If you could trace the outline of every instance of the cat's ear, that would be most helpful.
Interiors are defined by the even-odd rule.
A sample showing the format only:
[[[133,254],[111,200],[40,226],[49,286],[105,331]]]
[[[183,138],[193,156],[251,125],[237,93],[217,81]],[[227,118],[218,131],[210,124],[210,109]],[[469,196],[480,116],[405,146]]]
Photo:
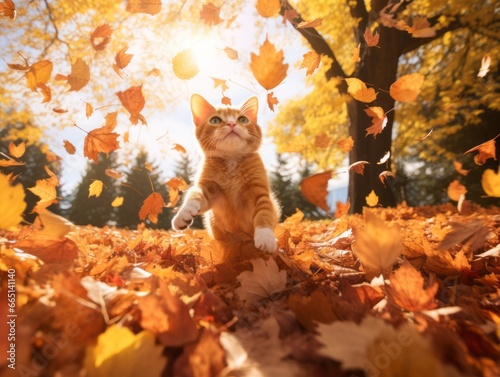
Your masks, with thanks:
[[[215,113],[216,113],[216,109],[206,100],[202,96],[198,94],[192,94],[190,101],[191,110],[193,118],[194,124],[198,126],[204,123]]]
[[[257,97],[254,96],[250,98],[240,107],[241,109],[241,114],[243,114],[249,118],[252,122],[257,123],[258,107],[258,101]]]

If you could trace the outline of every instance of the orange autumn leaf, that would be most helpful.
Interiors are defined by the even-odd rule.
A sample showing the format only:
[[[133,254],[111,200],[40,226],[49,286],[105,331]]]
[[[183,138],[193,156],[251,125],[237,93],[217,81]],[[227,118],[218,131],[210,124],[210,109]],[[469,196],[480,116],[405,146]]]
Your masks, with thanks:
[[[48,207],[57,201],[56,196],[57,198],[56,186],[53,180],[49,179],[44,179],[40,180],[37,180],[35,186],[27,189],[40,198],[32,212],[40,213],[44,211]]]
[[[456,171],[460,174],[465,176],[466,175],[471,171],[469,170],[463,169],[463,164],[461,162],[454,160],[456,161],[453,161],[454,166],[455,170]]]
[[[87,119],[92,115],[94,110],[92,105],[90,103],[86,103],[85,110],[86,115]]]
[[[412,21],[412,26],[410,27],[407,25],[402,28],[409,33],[415,38],[428,38],[436,36],[436,30],[432,27],[431,27],[429,22],[425,16],[416,16]]]
[[[378,46],[380,35],[376,33],[374,35],[371,30],[367,27],[363,35],[366,43],[368,47],[380,47]]]
[[[281,9],[281,4],[280,0],[257,0],[256,7],[257,10],[260,15],[267,18],[273,17],[278,15]]]
[[[346,138],[342,138],[336,143],[339,148],[344,152],[348,152],[351,151],[354,145],[354,141],[352,137],[350,136]]]
[[[466,194],[468,192],[467,191],[466,187],[461,184],[460,184],[458,180],[453,180],[449,185],[447,189],[447,193],[450,199],[455,201],[459,201],[461,196]]]
[[[181,153],[186,153],[186,149],[181,145],[176,143],[172,148],[172,150],[175,150],[180,152]]]
[[[29,71],[26,73],[27,85],[32,91],[36,91],[36,88],[47,83],[51,76],[53,67],[53,63],[47,60],[43,60],[37,62],[30,66]]]
[[[364,173],[364,169],[366,164],[370,164],[369,163],[368,161],[357,161],[349,166],[348,169],[350,172],[351,170],[353,171],[357,174],[363,175]]]
[[[237,51],[229,47],[225,47],[223,50],[229,59],[234,60],[238,60],[238,58],[239,56]]]
[[[279,103],[278,99],[274,96],[274,92],[269,92],[267,95],[267,102],[268,106],[272,112],[273,110],[274,112],[274,106],[278,104]]]
[[[211,77],[214,82],[214,89],[220,86],[223,92],[229,89],[229,88],[227,85],[226,80],[216,78],[212,77]]]
[[[388,120],[383,109],[377,106],[373,106],[375,107],[370,107],[364,110],[372,119],[372,125],[366,129],[367,134],[365,135],[367,136],[371,134],[375,137],[382,132],[386,125]]]
[[[134,54],[130,54],[126,53],[127,49],[128,49],[128,45],[127,45],[115,54],[115,62],[113,65],[113,69],[121,78],[121,70],[128,66]]]
[[[222,100],[221,98],[221,103],[222,105],[226,105],[231,106],[232,102],[231,104],[231,99],[229,97],[225,96],[223,96]]]
[[[70,86],[69,91],[78,91],[87,85],[90,80],[90,70],[88,65],[82,58],[77,58],[77,60],[72,64],[71,69],[71,73],[67,77],[67,81]]]
[[[413,73],[402,76],[395,82],[391,85],[390,90],[390,94],[393,99],[397,101],[404,102],[412,102],[416,100],[420,92],[422,84],[424,80],[424,76],[419,73]]]
[[[131,114],[130,118],[129,118],[132,124],[137,124],[139,120],[144,124],[147,124],[146,120],[140,113],[145,105],[145,101],[144,97],[142,93],[142,85],[131,87],[123,92],[117,92],[116,94],[120,100],[124,108]]]
[[[23,156],[25,152],[26,148],[26,144],[23,142],[21,142],[17,145],[15,145],[11,140],[8,146],[9,152],[9,153],[12,157],[17,158],[19,158]]]
[[[188,187],[188,185],[183,178],[179,177],[175,177],[166,182],[166,184],[167,186],[172,189],[176,189],[182,191],[186,190]]]
[[[29,70],[30,66],[27,59],[18,52],[18,53],[24,61],[24,64],[12,63],[7,63],[8,67],[15,70],[25,71]]]
[[[101,152],[109,155],[110,152],[119,148],[119,143],[117,139],[119,135],[118,133],[112,132],[117,124],[116,117],[117,119],[117,112],[106,114],[106,123],[103,127],[95,129],[89,132],[85,138],[84,143],[84,156],[90,158],[96,163],[98,163],[98,154]]]
[[[139,212],[139,217],[143,222],[147,217],[152,223],[156,224],[158,221],[158,216],[162,211],[165,204],[163,198],[159,193],[153,192],[145,199],[141,208]]]
[[[99,51],[104,50],[110,41],[111,39],[112,29],[109,24],[104,24],[99,26],[95,29],[91,35],[90,40],[92,46],[94,50]]]
[[[322,18],[317,18],[311,21],[304,21],[300,22],[297,26],[297,28],[314,28],[322,25]]]
[[[373,88],[367,88],[364,82],[356,78],[347,78],[346,81],[348,85],[348,93],[354,98],[359,101],[366,103],[372,102],[377,98],[377,94]]]
[[[4,17],[9,18],[13,21],[16,17],[16,10],[15,5],[12,0],[4,0],[4,2],[0,4],[0,14]]]
[[[57,108],[53,108],[52,111],[59,114],[67,113],[68,111],[68,109]]]
[[[386,182],[388,177],[392,177],[395,178],[395,176],[393,172],[385,170],[387,171],[384,171],[379,174],[379,178],[384,185],[385,187],[385,182]]]
[[[490,158],[496,159],[496,153],[495,140],[500,134],[494,138],[488,141],[470,149],[464,153],[464,155],[473,151],[478,151],[479,153],[474,156],[474,160],[477,165],[482,165]]]
[[[382,165],[388,161],[391,155],[390,151],[387,151],[381,158],[377,163],[378,165]]]
[[[238,15],[237,14],[233,16],[226,21],[225,29],[229,29],[234,21],[235,21]]]
[[[172,67],[175,75],[179,78],[184,80],[188,80],[194,77],[199,73],[199,69],[196,60],[194,52],[190,49],[186,49],[176,54],[172,61]]]
[[[300,184],[300,189],[303,195],[308,201],[329,213],[331,211],[328,205],[326,200],[327,196],[327,192],[328,182],[332,176],[332,171],[327,171],[321,173],[315,174],[308,177],[304,178]]]
[[[351,60],[355,63],[359,62],[361,60],[360,57],[360,49],[361,45],[359,42],[358,46],[353,49],[351,53],[352,58]]]
[[[214,26],[224,21],[220,17],[220,7],[216,6],[212,2],[208,2],[208,3],[203,4],[202,9],[200,12],[200,18],[206,25],[210,26]]]
[[[158,14],[160,12],[162,4],[161,0],[128,0],[126,8],[127,11],[133,13],[144,13],[152,15]]]
[[[259,55],[251,52],[251,59],[250,68],[254,76],[262,87],[263,87],[267,90],[271,90],[280,84],[284,79],[287,76],[288,64],[283,64],[284,56],[283,50],[277,51],[274,45],[266,38],[265,42],[260,46]]]
[[[339,218],[347,214],[350,208],[350,201],[349,197],[347,201],[345,204],[339,201],[336,202],[336,208],[334,217],[337,218]]]
[[[325,133],[321,133],[323,134],[318,135],[315,137],[314,146],[320,148],[325,148],[331,145],[331,138]]]
[[[105,169],[105,174],[110,177],[116,179],[118,179],[122,177],[122,173],[119,172],[115,170],[111,169]]]
[[[307,68],[306,72],[306,76],[312,74],[316,68],[318,68],[319,65],[321,60],[321,56],[317,53],[313,51],[310,51],[303,55],[303,60],[300,65],[299,69],[306,68]]]
[[[75,147],[72,143],[67,140],[63,140],[64,145],[64,149],[71,155],[72,155],[76,152],[76,148]]]
[[[13,159],[0,159],[0,167],[4,167],[19,166],[25,165],[25,162],[20,162],[16,161]]]

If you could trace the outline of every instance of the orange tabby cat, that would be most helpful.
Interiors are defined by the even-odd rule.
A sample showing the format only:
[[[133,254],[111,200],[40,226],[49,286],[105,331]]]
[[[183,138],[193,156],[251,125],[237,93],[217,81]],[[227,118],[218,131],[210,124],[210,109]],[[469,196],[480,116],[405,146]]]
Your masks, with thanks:
[[[216,109],[200,95],[193,94],[190,101],[193,120],[196,127],[195,133],[204,155],[204,162],[198,176],[196,184],[188,191],[183,204],[172,221],[172,225],[175,230],[185,229],[198,214],[205,213],[205,226],[215,239],[221,240],[229,233],[243,232],[253,237],[257,248],[270,253],[277,251],[277,244],[273,231],[280,215],[280,209],[270,189],[266,170],[258,153],[262,137],[261,130],[257,123],[258,101],[256,97],[249,98],[240,108],[224,106]]]

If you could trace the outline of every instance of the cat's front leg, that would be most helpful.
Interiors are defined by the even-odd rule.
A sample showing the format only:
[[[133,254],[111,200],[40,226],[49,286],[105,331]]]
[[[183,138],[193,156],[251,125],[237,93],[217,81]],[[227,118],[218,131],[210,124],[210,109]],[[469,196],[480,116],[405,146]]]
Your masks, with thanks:
[[[177,231],[185,230],[192,222],[195,217],[202,212],[206,211],[208,208],[208,202],[204,194],[202,189],[198,187],[193,187],[188,191],[186,199],[183,204],[174,217],[172,221],[172,228]]]
[[[277,249],[277,241],[274,234],[273,230],[271,228],[263,227],[257,227],[255,230],[254,239],[255,247],[266,252],[270,253],[274,253]]]

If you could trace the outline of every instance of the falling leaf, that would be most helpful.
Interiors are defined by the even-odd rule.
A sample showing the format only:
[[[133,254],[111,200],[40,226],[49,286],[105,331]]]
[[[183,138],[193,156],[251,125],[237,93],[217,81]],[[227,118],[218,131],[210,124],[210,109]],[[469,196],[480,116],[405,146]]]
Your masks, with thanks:
[[[232,105],[231,100],[229,97],[225,96],[223,96],[221,100],[221,104],[224,105],[230,106]]]
[[[41,85],[45,85],[49,80],[51,76],[53,67],[53,63],[47,60],[43,60],[37,62],[32,65],[27,73],[26,72],[27,86],[33,91],[37,90],[35,89]]]
[[[400,77],[397,81],[392,84],[390,88],[390,94],[393,99],[397,101],[404,102],[412,102],[416,100],[421,90],[422,85],[424,80],[424,76],[419,73],[412,73]]]
[[[434,283],[426,288],[424,288],[424,279],[420,272],[415,269],[410,263],[404,262],[396,272],[392,273],[389,279],[391,284],[386,286],[386,290],[391,301],[403,309],[410,312],[417,312],[436,308],[435,296],[438,289],[438,283],[434,281]]]
[[[297,26],[297,28],[303,28],[301,29],[308,28],[315,28],[322,25],[322,18],[318,18],[308,22],[306,21],[300,22]]]
[[[121,70],[128,66],[134,54],[130,54],[126,53],[127,49],[128,49],[128,45],[127,45],[121,49],[115,56],[115,63],[113,64],[113,68],[116,73],[121,77]]]
[[[271,111],[274,111],[274,106],[278,104],[279,103],[278,99],[274,96],[274,92],[269,92],[267,95],[267,102],[268,106]]]
[[[220,17],[220,7],[218,7],[211,2],[210,2],[203,4],[202,9],[200,12],[200,18],[205,24],[209,26],[214,26],[224,21]]]
[[[11,63],[7,63],[8,67],[15,70],[25,71],[29,70],[30,66],[27,59],[18,52],[18,53],[24,61],[24,64]],[[1,4],[0,2],[0,6],[1,8]]]
[[[94,110],[91,104],[90,103],[86,103],[85,110],[87,119],[89,119],[91,115],[92,115]]]
[[[384,185],[385,187],[385,182],[386,182],[388,177],[392,177],[395,178],[395,174],[390,171],[384,171],[379,174],[379,178]]]
[[[9,152],[10,155],[15,158],[19,158],[23,156],[25,152],[26,148],[26,146],[24,142],[20,142],[17,146],[11,141],[8,146]]]
[[[67,109],[55,108],[53,108],[52,111],[59,114],[67,113],[68,111]]]
[[[367,161],[357,161],[349,166],[348,169],[350,172],[351,170],[358,174],[363,175],[364,173],[364,169],[366,164],[371,164]]]
[[[348,152],[351,151],[354,145],[354,141],[352,137],[350,136],[346,138],[342,138],[336,143],[339,148],[340,149],[344,152]]]
[[[378,46],[380,35],[376,33],[374,35],[372,32],[370,28],[368,27],[367,27],[363,35],[366,43],[368,47],[378,47]]]
[[[496,137],[488,141],[470,149],[464,153],[464,155],[468,153],[476,150],[479,152],[474,158],[475,163],[478,165],[482,165],[490,158],[496,159],[496,153],[495,140],[499,135],[496,136]]]
[[[98,162],[98,154],[101,152],[107,155],[111,152],[119,148],[119,143],[117,139],[119,135],[118,133],[112,132],[117,124],[116,117],[117,119],[117,112],[106,114],[106,123],[103,127],[95,129],[89,132],[85,138],[84,143],[84,156],[90,158],[97,164]]]
[[[16,11],[15,4],[11,1],[13,0],[4,0],[4,2],[0,4],[0,14],[4,17],[9,18],[13,21],[16,17]]]
[[[224,51],[229,59],[234,60],[238,60],[238,52],[235,50],[229,47],[225,47],[223,51]]]
[[[337,218],[339,218],[347,214],[350,208],[350,201],[349,197],[347,201],[345,204],[339,201],[336,202],[336,208],[334,217]]]
[[[354,250],[355,254],[360,258],[362,264],[371,272],[377,276],[391,267],[396,261],[403,250],[401,233],[397,225],[389,226],[380,218],[368,211],[365,215],[366,226],[364,229],[358,228],[354,228],[353,232],[355,241]],[[373,189],[372,194],[375,195]]]
[[[25,164],[25,162],[20,162],[16,161],[13,159],[5,160],[7,159],[0,159],[0,167],[20,166],[21,166]]]
[[[162,3],[161,0],[128,0],[126,8],[127,11],[133,13],[144,13],[152,15],[158,14],[161,10]]]
[[[155,336],[151,332],[144,330],[136,334],[127,328],[116,325],[111,325],[101,334],[97,338],[97,342],[94,346],[90,346],[86,352],[84,362],[85,369],[88,375],[94,377],[105,377],[114,375],[118,375],[122,377],[131,377],[140,375],[146,377],[156,377],[160,375],[166,366],[167,360],[163,354],[164,347],[156,344]]]
[[[99,51],[104,50],[110,41],[111,39],[112,29],[109,24],[104,24],[99,26],[95,29],[91,35],[90,40],[92,46],[94,50]]]
[[[50,101],[51,99],[51,91],[49,87],[45,84],[41,83],[37,85],[37,89],[41,89],[40,90],[44,98],[42,102],[42,103],[46,103]]]
[[[146,120],[140,112],[142,111],[145,105],[145,100],[142,91],[142,85],[129,88],[123,92],[117,92],[116,94],[120,100],[124,108],[131,114],[130,119],[131,123],[135,125],[140,120],[142,124],[147,124]]]
[[[467,189],[461,184],[460,184],[458,180],[453,180],[449,185],[447,189],[447,192],[448,196],[451,200],[458,201],[463,194],[464,196],[467,192]]]
[[[253,74],[262,87],[263,87],[267,90],[271,90],[280,84],[287,75],[288,64],[283,64],[284,56],[283,50],[277,51],[274,45],[266,38],[264,44],[260,46],[259,55],[251,53],[251,60],[250,67]]]
[[[120,196],[118,196],[112,201],[111,206],[114,207],[119,207],[123,204],[124,200],[124,197]]]
[[[403,28],[415,38],[430,38],[436,36],[436,30],[430,26],[429,22],[425,16],[418,16],[413,19],[411,28],[407,26]]]
[[[279,269],[275,261],[271,258],[267,260],[261,259],[252,259],[251,262],[253,267],[253,271],[244,271],[237,276],[237,280],[240,282],[241,286],[234,291],[246,305],[256,304],[260,301],[273,298],[273,296],[284,291],[286,287],[287,274],[285,270],[279,270]]]
[[[63,141],[65,150],[71,155],[72,155],[76,152],[76,148],[75,147],[72,143],[67,140],[65,140]]]
[[[166,185],[170,188],[176,189],[182,191],[186,190],[188,187],[188,185],[183,178],[179,177],[175,177],[166,182]]]
[[[387,151],[384,155],[377,163],[378,165],[382,165],[388,161],[391,155],[390,151]]]
[[[88,197],[95,196],[96,198],[99,197],[103,189],[104,184],[103,183],[103,182],[99,180],[95,180],[90,184],[89,189],[89,193]]]
[[[90,70],[88,65],[82,58],[77,58],[77,60],[72,64],[71,69],[71,73],[67,77],[67,81],[70,86],[69,91],[78,91],[87,85],[90,80]]]
[[[491,58],[488,54],[484,55],[481,61],[481,66],[477,76],[478,77],[482,78],[483,77],[488,73],[491,62]]]
[[[483,189],[488,196],[493,197],[500,197],[500,167],[499,167],[496,174],[493,169],[485,169],[482,176],[481,183]]]
[[[327,192],[328,182],[332,176],[332,171],[326,171],[326,172],[315,174],[305,178],[301,181],[300,185],[300,189],[303,195],[308,201],[317,206],[326,212],[330,212],[330,209],[328,205],[326,200],[327,196]]]
[[[226,80],[216,78],[212,77],[211,77],[214,82],[214,89],[220,86],[223,92],[229,89],[229,88],[226,83]]]
[[[238,15],[235,15],[233,16],[226,21],[225,29],[229,29],[234,21],[235,21]]]
[[[179,53],[173,58],[172,62],[174,74],[179,78],[184,80],[188,80],[194,77],[199,73],[199,69],[196,60],[194,52],[190,49],[185,49]]]
[[[260,15],[264,17],[268,18],[276,16],[280,13],[281,9],[281,1],[279,0],[257,0],[256,7],[257,10]]]
[[[372,207],[377,206],[378,202],[379,199],[374,190],[371,190],[368,196],[365,197],[366,202],[368,206]]]
[[[158,215],[162,212],[165,205],[163,198],[160,193],[153,192],[145,199],[141,208],[139,212],[139,219],[143,221],[147,218],[155,225],[158,221]]]
[[[175,150],[181,153],[185,153],[187,152],[185,148],[181,145],[179,144],[174,144],[174,147],[173,145],[172,150]]]
[[[367,133],[366,136],[370,135],[370,134],[376,137],[376,135],[381,133],[387,124],[388,120],[386,115],[384,111],[381,107],[375,106],[374,107],[370,107],[364,110],[372,119],[372,126],[368,127],[366,130]]]
[[[40,198],[32,212],[41,213],[48,207],[57,201],[56,185],[51,181],[47,179],[40,179],[42,180],[37,180],[35,186],[27,189]]]
[[[347,78],[346,81],[348,85],[348,93],[354,98],[359,101],[366,103],[372,102],[377,98],[377,94],[373,88],[367,88],[364,82],[356,78]]]
[[[326,133],[322,133],[322,134],[315,136],[314,146],[320,148],[327,148],[331,143],[331,139]]]
[[[463,169],[463,165],[462,163],[458,161],[455,161],[453,162],[455,170],[460,174],[465,176],[471,171],[469,170]]]
[[[351,53],[352,58],[350,59],[355,63],[356,63],[360,61],[360,50],[361,44],[357,44],[359,45],[353,49]]]
[[[75,225],[67,219],[59,215],[57,215],[48,210],[44,210],[38,217],[43,227],[43,229],[36,234],[38,235],[42,235],[54,238],[56,239],[65,237],[68,233],[74,229]]]
[[[27,205],[25,201],[25,193],[22,185],[20,184],[11,185],[9,181],[9,177],[1,173],[0,174],[0,229],[13,230],[23,219],[23,213]]]
[[[306,75],[306,76],[312,74],[317,67],[318,69],[321,60],[321,56],[317,53],[313,51],[310,51],[303,55],[303,61],[302,61],[299,69],[306,68],[307,68]]]

